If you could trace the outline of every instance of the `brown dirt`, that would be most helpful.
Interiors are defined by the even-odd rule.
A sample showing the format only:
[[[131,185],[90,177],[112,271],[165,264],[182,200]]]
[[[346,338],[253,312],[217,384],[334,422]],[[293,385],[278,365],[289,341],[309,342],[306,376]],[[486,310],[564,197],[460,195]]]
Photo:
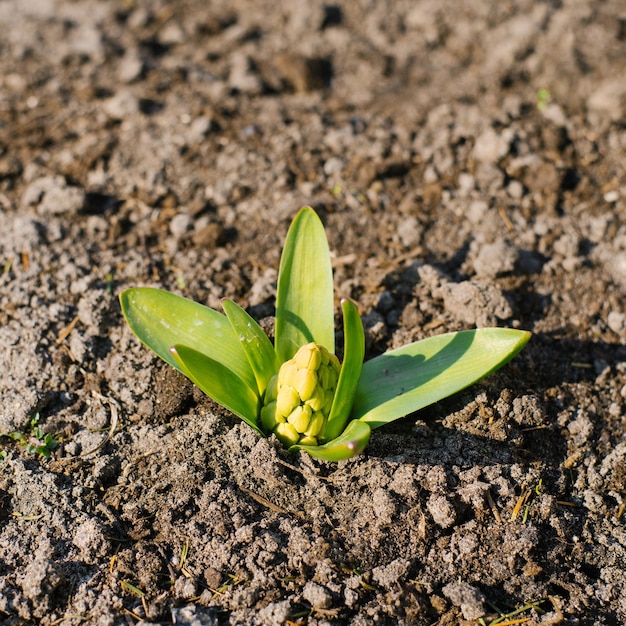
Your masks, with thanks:
[[[187,1],[3,0],[0,4],[0,344],[4,367],[0,383],[0,620],[7,625],[149,624],[476,624],[520,607],[527,624],[626,624],[626,436],[626,15],[622,0],[477,2],[396,0],[391,2]],[[366,453],[348,463],[328,464],[288,454],[217,407],[140,345],[122,321],[116,296],[126,286],[157,285],[218,308],[222,296],[234,298],[265,324],[273,313],[277,263],[286,228],[300,206],[312,205],[324,220],[334,258],[336,292],[358,301],[368,333],[368,355],[440,332],[487,325],[527,328],[535,335],[517,359],[479,385],[375,432]],[[41,428],[61,442],[46,460],[7,435],[31,435],[37,413]]]

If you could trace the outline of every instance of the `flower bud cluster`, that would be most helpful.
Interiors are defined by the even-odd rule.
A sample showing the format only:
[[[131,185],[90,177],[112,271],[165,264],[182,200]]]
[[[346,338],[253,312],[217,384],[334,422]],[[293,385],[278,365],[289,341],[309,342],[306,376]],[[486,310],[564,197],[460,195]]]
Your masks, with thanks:
[[[318,445],[318,438],[323,434],[332,406],[340,370],[339,360],[325,348],[312,342],[301,347],[293,357],[281,366],[278,373],[270,381],[264,397],[264,405],[261,410],[261,425],[267,433],[273,432],[282,443],[287,447],[297,444],[310,445]]]

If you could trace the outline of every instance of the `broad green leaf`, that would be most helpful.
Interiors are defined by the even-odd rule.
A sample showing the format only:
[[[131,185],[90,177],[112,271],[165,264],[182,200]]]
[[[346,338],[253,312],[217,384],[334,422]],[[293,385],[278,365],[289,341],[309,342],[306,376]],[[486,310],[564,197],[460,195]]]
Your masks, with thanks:
[[[169,350],[172,345],[179,344],[191,346],[222,364],[251,388],[256,388],[255,377],[238,338],[226,316],[210,308],[190,300],[162,290],[151,288],[134,288],[123,291],[119,296],[123,313],[131,329],[139,339],[165,361],[182,372],[179,364]]]
[[[439,335],[395,349],[364,363],[354,402],[352,417],[368,424],[372,429],[376,428],[440,400],[474,383],[505,364],[521,350],[531,336],[529,332],[510,329],[486,328]]]
[[[364,359],[365,349],[365,339],[363,326],[357,307],[352,301],[345,299],[342,303],[342,308],[344,324],[344,358],[332,406],[327,424],[324,431],[324,441],[335,439],[344,429],[349,418]]]
[[[241,418],[261,435],[265,436],[257,424],[260,407],[259,398],[254,389],[249,386],[232,371],[219,362],[192,348],[184,345],[176,344],[170,348],[170,353],[177,363],[178,368],[195,384],[205,393],[214,400]]]
[[[275,345],[279,363],[289,360],[301,346],[314,341],[334,354],[334,319],[333,278],[328,245],[323,225],[316,213],[309,207],[304,207],[295,217],[288,231],[281,259],[277,284]]]
[[[258,391],[260,396],[264,393],[270,379],[278,370],[277,358],[272,343],[257,322],[243,309],[233,301],[229,299],[223,299],[222,305],[234,331],[238,336],[242,346],[256,379]]]
[[[349,422],[345,430],[339,437],[323,445],[316,446],[304,445],[296,445],[289,448],[290,453],[296,450],[303,450],[315,458],[327,461],[339,461],[351,458],[361,453],[368,444],[371,432],[370,426],[364,422],[354,421]]]

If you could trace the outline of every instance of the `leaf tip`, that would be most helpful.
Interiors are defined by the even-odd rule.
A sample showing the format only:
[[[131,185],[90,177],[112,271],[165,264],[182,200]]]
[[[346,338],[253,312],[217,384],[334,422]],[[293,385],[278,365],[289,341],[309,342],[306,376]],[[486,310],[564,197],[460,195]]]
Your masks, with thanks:
[[[532,332],[525,330],[521,330],[519,332],[520,334],[520,338],[518,342],[519,346],[520,344],[520,349],[524,347],[532,337]]]

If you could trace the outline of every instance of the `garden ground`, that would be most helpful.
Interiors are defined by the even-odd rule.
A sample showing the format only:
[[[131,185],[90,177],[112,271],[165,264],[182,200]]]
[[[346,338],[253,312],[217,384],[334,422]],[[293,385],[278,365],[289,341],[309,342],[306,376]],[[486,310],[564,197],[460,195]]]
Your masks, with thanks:
[[[626,623],[626,173],[626,13],[621,0],[466,2],[421,0],[334,2],[158,0],[0,0],[0,348],[4,365],[0,383],[0,620],[5,624],[257,624],[436,625],[490,623],[505,613],[531,624],[608,625]],[[271,330],[278,259],[289,222],[302,205],[312,205],[325,222],[333,258],[336,294],[357,301],[367,330],[367,356],[434,334],[485,325],[525,328],[534,334],[526,349],[502,370],[449,399],[374,432],[365,454],[335,465],[284,452],[274,439],[261,439],[139,344],[122,320],[116,295],[127,286],[159,286],[218,308],[222,297],[232,297]]]

